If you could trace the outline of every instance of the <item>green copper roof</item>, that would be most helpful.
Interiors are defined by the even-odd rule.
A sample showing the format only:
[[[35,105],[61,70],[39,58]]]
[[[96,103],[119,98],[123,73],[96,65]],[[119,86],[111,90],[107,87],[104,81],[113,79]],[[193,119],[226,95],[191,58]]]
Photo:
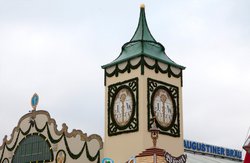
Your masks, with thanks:
[[[105,68],[110,67],[116,64],[118,64],[131,59],[135,58],[139,56],[145,56],[159,61],[173,66],[181,69],[185,69],[186,68],[182,66],[177,64],[173,61],[165,54],[165,47],[155,40],[151,34],[147,24],[145,13],[145,9],[142,5],[140,12],[140,16],[138,25],[136,30],[135,33],[130,41],[126,43],[122,46],[122,50],[120,54],[115,60],[108,64],[102,66],[102,68]]]

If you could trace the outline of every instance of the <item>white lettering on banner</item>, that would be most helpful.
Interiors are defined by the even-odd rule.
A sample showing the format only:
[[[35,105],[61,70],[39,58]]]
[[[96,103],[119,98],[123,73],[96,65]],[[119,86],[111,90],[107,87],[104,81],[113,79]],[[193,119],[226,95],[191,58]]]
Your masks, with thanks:
[[[242,158],[242,152],[239,150],[225,148],[212,145],[210,145],[203,143],[196,142],[194,141],[184,140],[184,149],[191,151],[202,153],[215,155],[224,157],[233,158],[239,160],[243,159]]]
[[[165,160],[169,163],[186,163],[187,155],[184,155],[184,154],[178,157],[175,157],[170,154],[167,152],[165,154]]]

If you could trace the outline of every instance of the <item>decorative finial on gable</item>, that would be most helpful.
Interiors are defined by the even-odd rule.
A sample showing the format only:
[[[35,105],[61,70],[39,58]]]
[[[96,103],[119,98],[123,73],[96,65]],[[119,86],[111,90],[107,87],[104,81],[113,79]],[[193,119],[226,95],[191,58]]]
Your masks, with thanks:
[[[39,100],[39,97],[36,93],[32,96],[31,101],[31,105],[33,109],[32,112],[37,110],[36,109],[36,108],[38,104]]]

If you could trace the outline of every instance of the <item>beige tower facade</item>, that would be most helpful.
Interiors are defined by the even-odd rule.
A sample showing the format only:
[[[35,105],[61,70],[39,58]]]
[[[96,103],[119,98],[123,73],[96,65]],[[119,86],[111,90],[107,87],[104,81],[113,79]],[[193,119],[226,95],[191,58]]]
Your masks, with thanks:
[[[124,162],[144,150],[153,146],[150,130],[155,120],[157,128],[160,130],[157,146],[174,156],[179,156],[184,153],[183,144],[182,84],[182,71],[186,68],[172,61],[165,53],[165,48],[153,38],[147,25],[144,6],[141,6],[139,22],[135,33],[131,40],[123,45],[122,51],[116,60],[101,67],[105,70],[105,126],[104,149],[104,157],[110,158],[119,163]]]

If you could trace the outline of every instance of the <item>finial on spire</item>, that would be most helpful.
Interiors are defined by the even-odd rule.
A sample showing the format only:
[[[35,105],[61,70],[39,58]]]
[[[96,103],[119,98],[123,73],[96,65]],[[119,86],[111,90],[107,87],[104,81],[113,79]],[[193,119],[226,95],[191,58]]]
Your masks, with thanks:
[[[145,4],[141,4],[140,7],[141,8],[145,9],[143,8],[145,8]]]
[[[39,98],[39,97],[36,93],[32,96],[31,101],[31,105],[33,109],[32,111],[36,111],[36,108],[38,104]]]

